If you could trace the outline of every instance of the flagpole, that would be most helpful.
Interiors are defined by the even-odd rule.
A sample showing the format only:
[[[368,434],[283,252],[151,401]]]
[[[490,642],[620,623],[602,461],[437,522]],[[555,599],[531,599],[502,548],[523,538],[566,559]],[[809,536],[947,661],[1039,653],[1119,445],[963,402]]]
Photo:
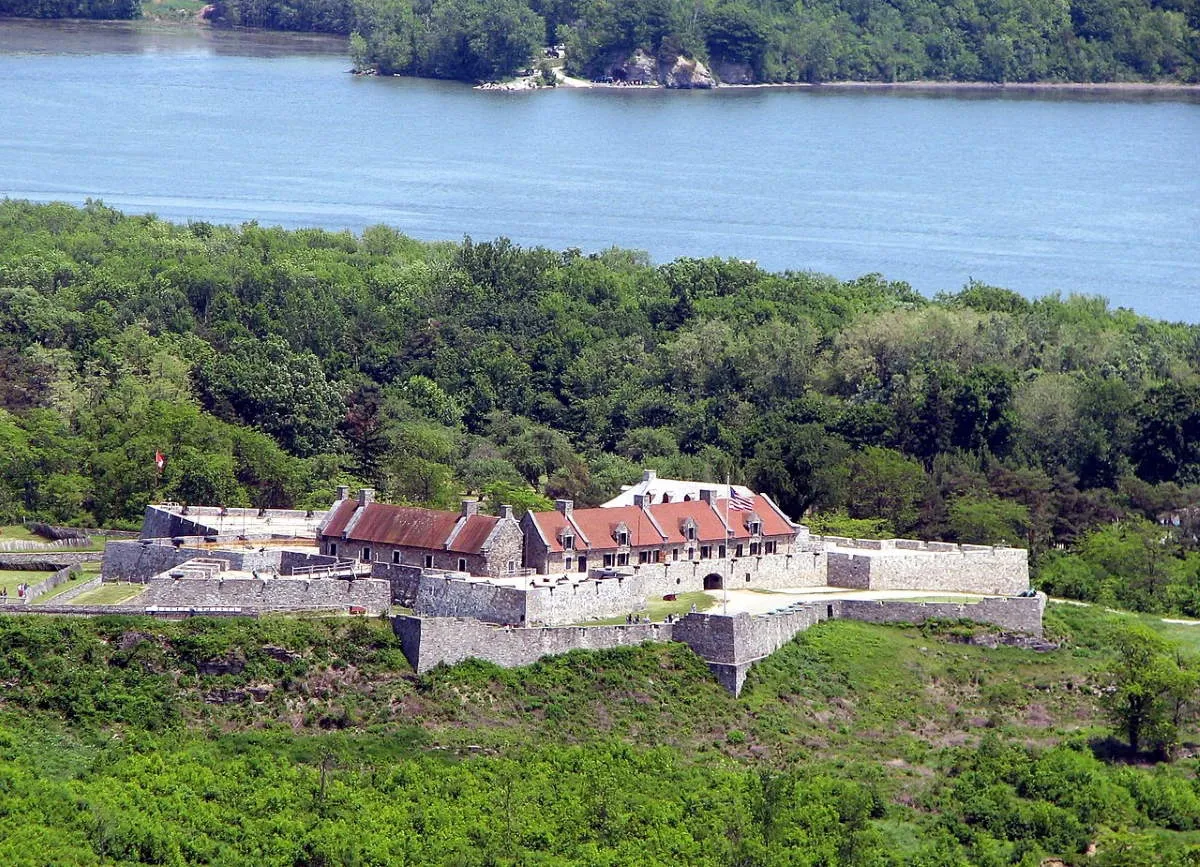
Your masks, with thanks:
[[[729,482],[729,475],[727,472],[727,492],[724,518],[726,542],[727,576],[722,582],[723,596],[723,613],[726,617],[728,613],[728,583],[732,576],[732,559],[730,556],[730,544],[729,521],[728,517],[729,511],[729,505],[732,494],[731,488]]]

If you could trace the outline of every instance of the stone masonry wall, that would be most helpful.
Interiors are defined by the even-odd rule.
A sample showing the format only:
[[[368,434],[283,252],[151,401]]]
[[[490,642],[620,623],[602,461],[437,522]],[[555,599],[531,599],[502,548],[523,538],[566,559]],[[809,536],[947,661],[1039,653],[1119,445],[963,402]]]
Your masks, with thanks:
[[[826,582],[826,556],[824,552],[798,552],[789,554],[779,554],[727,559],[685,560],[656,564],[642,564],[620,568],[643,578],[645,594],[650,598],[657,598],[667,594],[699,591],[704,589],[704,577],[713,574],[719,574],[729,589],[823,586]]]
[[[95,561],[100,558],[99,552],[87,553],[48,551],[35,553],[8,553],[0,554],[0,569],[39,571],[53,571],[70,566],[78,566],[90,561]]]
[[[994,625],[1006,630],[1025,633],[1038,637],[1042,636],[1042,618],[1046,602],[1046,594],[1039,593],[1032,597],[1013,597],[991,598],[972,603],[927,603],[892,600],[879,601],[841,600],[833,603],[837,617],[875,623],[892,623],[903,622],[917,624],[930,620],[950,620],[963,619]]]
[[[187,578],[180,579],[156,578],[151,580],[144,594],[136,599],[139,607],[240,610],[248,612],[299,610],[346,610],[351,607],[363,607],[368,615],[384,614],[391,609],[391,590],[388,582],[374,579],[327,579],[273,578],[257,580],[250,578],[217,579]]]
[[[297,552],[287,552],[274,548],[262,550],[252,547],[240,550],[219,550],[160,544],[144,544],[140,541],[118,541],[109,543],[104,549],[102,573],[108,581],[119,580],[143,582],[172,569],[191,559],[201,558],[225,561],[230,569],[250,572],[255,571],[267,573],[274,569],[283,574],[291,570],[282,568],[285,557],[293,564],[305,562],[311,565],[322,564],[333,559],[317,555],[309,557]]]
[[[528,624],[558,625],[576,623],[586,620],[616,617],[643,609],[647,601],[647,578],[639,574],[584,580],[568,584],[536,586],[527,590],[526,615]]]
[[[371,577],[389,581],[391,587],[393,603],[409,607],[415,606],[422,571],[420,567],[377,562],[372,564]]]
[[[478,658],[506,667],[529,665],[544,656],[560,654],[576,649],[596,650],[641,644],[646,641],[665,641],[671,638],[672,624],[642,624],[599,627],[554,627],[513,629],[485,624],[478,621],[450,618],[396,617],[393,624],[404,653],[418,673],[425,673],[439,664],[453,664],[469,658]]]
[[[416,613],[436,617],[468,617],[493,623],[508,624],[522,624],[526,622],[526,595],[524,590],[475,580],[466,580],[467,576],[425,573],[419,577],[416,597],[413,608]]]
[[[934,553],[914,552],[910,554],[894,551],[878,554],[829,551],[827,555],[829,585],[849,588],[877,590],[922,590],[1002,595],[1013,595],[1029,588],[1028,558],[1026,550],[1006,548],[960,548],[948,545],[949,550],[940,550]]]

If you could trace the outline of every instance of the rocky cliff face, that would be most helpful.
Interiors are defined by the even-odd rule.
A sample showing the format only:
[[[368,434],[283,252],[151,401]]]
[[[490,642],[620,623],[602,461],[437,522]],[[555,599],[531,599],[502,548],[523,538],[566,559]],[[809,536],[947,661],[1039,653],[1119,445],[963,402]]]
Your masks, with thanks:
[[[756,82],[753,71],[748,64],[723,61],[714,62],[714,71],[722,84],[748,84]]]
[[[669,63],[661,61],[638,48],[629,56],[616,55],[605,65],[606,79],[616,83],[651,85],[656,84],[671,88],[689,89],[694,88],[710,88],[716,86],[716,79],[701,61],[679,56]]]
[[[694,88],[707,89],[715,86],[716,82],[713,76],[703,63],[697,60],[689,59],[682,57],[677,57],[670,70],[662,76],[662,83],[669,88],[693,89]]]

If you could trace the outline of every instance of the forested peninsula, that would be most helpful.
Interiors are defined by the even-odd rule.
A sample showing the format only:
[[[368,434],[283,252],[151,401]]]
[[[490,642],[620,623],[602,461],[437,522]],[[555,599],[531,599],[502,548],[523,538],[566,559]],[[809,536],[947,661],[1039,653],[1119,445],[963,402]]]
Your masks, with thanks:
[[[506,241],[422,243],[379,225],[361,233],[168,223],[151,216],[125,216],[95,201],[83,207],[0,202],[0,524],[31,518],[89,526],[136,526],[147,501],[326,507],[339,484],[374,486],[385,500],[451,508],[465,491],[525,508],[566,496],[586,505],[601,502],[651,467],[666,477],[735,480],[772,493],[785,510],[824,532],[1028,545],[1043,587],[1059,593],[1142,610],[1200,615],[1200,326],[1153,321],[1091,297],[1029,299],[979,282],[932,300],[876,274],[849,281],[803,272],[770,273],[736,260],[684,259],[656,266],[636,252],[522,249]],[[1179,526],[1166,539],[1158,521]]]
[[[360,69],[475,81],[500,80],[541,63],[545,84],[559,80],[553,69],[565,63],[565,73],[584,79],[691,86],[725,84],[852,81],[1069,82],[1200,82],[1200,2],[1196,0],[1004,0],[980,5],[970,0],[867,3],[851,0],[782,4],[766,0],[635,0],[616,4],[599,0],[218,0],[204,12],[210,20],[224,24],[349,35],[354,64]],[[133,0],[0,0],[0,16],[132,18],[140,12]]]

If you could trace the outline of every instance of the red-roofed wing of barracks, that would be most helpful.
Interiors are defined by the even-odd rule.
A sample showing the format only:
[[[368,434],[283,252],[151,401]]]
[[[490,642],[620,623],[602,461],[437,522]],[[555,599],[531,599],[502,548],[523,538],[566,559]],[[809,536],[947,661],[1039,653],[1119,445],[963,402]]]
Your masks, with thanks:
[[[522,522],[525,533],[524,566],[542,574],[565,572],[585,573],[592,568],[617,567],[643,563],[660,563],[794,552],[798,529],[767,496],[754,494],[752,510],[732,510],[727,499],[716,499],[714,491],[701,490],[700,499],[653,504],[648,504],[641,497],[636,505],[575,509],[571,500],[557,500],[555,512],[527,513]]]
[[[342,558],[466,572],[481,576],[497,576],[516,572],[521,567],[522,532],[509,507],[503,507],[501,517],[479,515],[477,501],[465,500],[459,513],[376,503],[373,490],[365,489],[354,499],[348,498],[346,489],[339,489],[339,497],[317,534],[321,553]]]

